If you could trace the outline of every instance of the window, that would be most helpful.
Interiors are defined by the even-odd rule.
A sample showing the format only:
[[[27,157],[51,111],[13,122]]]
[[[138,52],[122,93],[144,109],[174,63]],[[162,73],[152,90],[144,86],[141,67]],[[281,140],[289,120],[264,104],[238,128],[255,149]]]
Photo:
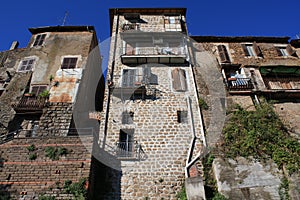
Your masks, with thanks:
[[[164,20],[165,26],[166,31],[182,31],[181,26],[180,20],[180,16],[165,16]]]
[[[134,135],[134,129],[121,129],[120,132],[119,138],[119,142],[117,147],[118,151],[117,152],[119,157],[129,157],[133,156],[134,140],[133,141]]]
[[[122,124],[133,124],[133,119],[134,113],[132,112],[124,111],[122,114]]]
[[[289,56],[297,56],[296,51],[289,45],[285,46],[277,46],[275,47],[277,51],[278,56],[286,56],[284,57]]]
[[[28,58],[26,59],[25,59],[21,61],[19,66],[18,71],[26,72],[27,71],[31,71],[34,65],[35,59],[33,58]]]
[[[229,55],[228,53],[225,45],[218,45],[218,47],[217,47],[219,52],[220,60],[222,63],[226,63],[230,62]]]
[[[73,58],[64,58],[63,61],[61,68],[62,69],[72,69],[76,68],[77,58],[71,57]]]
[[[45,85],[35,85],[31,87],[31,93],[35,94],[37,96],[44,91],[47,90],[47,86]]]
[[[181,92],[183,92],[187,90],[186,76],[185,71],[185,70],[177,68],[173,70],[172,69],[171,75],[172,73],[172,78],[173,82],[172,83],[174,90]]]
[[[187,111],[177,111],[177,122],[180,123],[187,123],[187,119],[188,115]]]
[[[262,57],[262,55],[263,57],[262,52],[257,44],[255,42],[251,44],[242,44],[242,47],[244,51],[245,55],[245,56],[256,57],[254,56]]]
[[[43,43],[46,36],[46,34],[40,34],[36,36],[33,46],[41,46]]]
[[[134,87],[139,86],[143,84],[150,84],[155,80],[152,80],[151,68],[149,67],[141,67],[143,68],[135,69],[125,69],[123,70],[122,81],[122,87]]]

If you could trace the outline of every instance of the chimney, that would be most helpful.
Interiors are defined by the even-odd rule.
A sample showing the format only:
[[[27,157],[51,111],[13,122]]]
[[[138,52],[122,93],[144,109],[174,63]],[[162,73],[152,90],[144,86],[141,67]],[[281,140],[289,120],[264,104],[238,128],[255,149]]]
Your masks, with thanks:
[[[17,41],[13,41],[9,50],[13,50],[17,48],[19,44],[19,42]]]

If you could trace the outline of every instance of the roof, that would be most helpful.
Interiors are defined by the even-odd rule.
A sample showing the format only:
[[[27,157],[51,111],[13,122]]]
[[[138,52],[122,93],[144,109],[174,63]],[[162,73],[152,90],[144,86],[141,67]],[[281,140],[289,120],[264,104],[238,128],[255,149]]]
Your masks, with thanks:
[[[76,32],[81,31],[79,32],[88,31],[95,31],[94,26],[45,26],[47,27],[43,27],[29,28],[29,30],[32,34],[36,34],[46,32]]]
[[[190,36],[191,38],[197,42],[254,42],[273,43],[289,43],[289,41],[290,37],[286,36],[281,37],[277,37],[259,36]]]
[[[126,13],[135,13],[151,15],[168,14],[180,14],[186,16],[186,13],[187,9],[185,8],[173,8],[169,7],[171,8],[111,8],[109,9],[110,21],[110,30],[112,31],[113,20],[113,16],[116,15],[122,15]]]

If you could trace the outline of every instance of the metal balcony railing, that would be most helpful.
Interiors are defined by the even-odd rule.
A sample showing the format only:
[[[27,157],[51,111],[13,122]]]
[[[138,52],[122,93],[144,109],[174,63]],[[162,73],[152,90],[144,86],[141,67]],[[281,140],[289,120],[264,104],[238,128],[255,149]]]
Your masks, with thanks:
[[[133,55],[185,55],[186,53],[185,48],[183,47],[160,47],[156,46],[158,47],[138,47],[130,49],[129,48],[125,48],[124,47],[123,52],[126,52],[122,55],[132,56]]]
[[[117,142],[116,144],[116,148],[115,152],[117,157],[121,159],[136,159],[140,160],[141,159],[145,159],[145,153],[142,148],[142,146],[136,141],[132,142]]]
[[[227,85],[229,90],[250,90],[254,88],[254,86],[250,78],[231,78],[227,80]]]
[[[46,100],[47,99],[43,97],[29,96],[23,96],[19,102],[14,104],[12,104],[12,106],[15,110],[15,111],[19,112],[34,111],[41,111],[44,107]]]
[[[133,30],[140,30],[140,25],[138,24],[123,24],[121,27],[123,32]]]

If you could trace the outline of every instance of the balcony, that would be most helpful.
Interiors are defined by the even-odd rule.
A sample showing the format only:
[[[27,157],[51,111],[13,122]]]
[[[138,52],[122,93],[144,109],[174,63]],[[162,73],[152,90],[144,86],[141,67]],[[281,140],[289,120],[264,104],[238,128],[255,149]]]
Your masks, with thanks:
[[[183,64],[187,63],[187,53],[184,47],[183,46],[179,47],[161,47],[157,46],[155,47],[142,47],[128,48],[128,47],[123,49],[123,55],[121,56],[121,60],[123,64],[141,64],[151,63],[172,64]]]
[[[124,32],[129,31],[133,31],[140,30],[140,25],[138,24],[133,23],[131,24],[123,24],[121,27],[122,31]]]
[[[41,113],[44,107],[46,100],[47,99],[43,97],[31,96],[23,96],[19,102],[18,103],[12,104],[12,106],[17,113],[23,113],[30,112]]]
[[[250,78],[228,78],[227,81],[227,86],[229,91],[235,91],[248,90],[252,90],[254,87],[252,82]]]
[[[142,148],[140,144],[136,141],[132,142],[117,142],[116,145],[116,157],[117,155],[118,159],[131,160],[137,160],[146,159],[146,157],[145,153]]]

